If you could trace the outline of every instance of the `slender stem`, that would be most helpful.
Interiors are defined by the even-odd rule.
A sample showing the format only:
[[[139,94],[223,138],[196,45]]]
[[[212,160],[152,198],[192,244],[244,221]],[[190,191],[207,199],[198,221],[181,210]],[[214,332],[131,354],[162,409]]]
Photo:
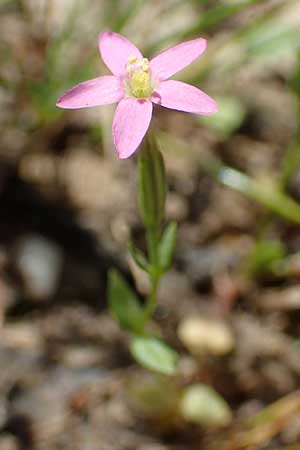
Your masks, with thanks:
[[[151,284],[151,289],[146,301],[141,328],[144,333],[145,327],[153,314],[157,301],[157,293],[160,279],[163,274],[160,267],[159,254],[159,246],[165,210],[165,203],[167,187],[164,163],[163,158],[160,152],[154,135],[148,135],[139,154],[138,175],[138,203],[142,220],[143,220],[146,232],[147,251],[149,264],[149,268],[148,272]]]
[[[155,309],[157,301],[157,293],[160,279],[161,275],[157,272],[154,272],[151,277],[151,291],[147,298],[146,303],[146,305],[144,311],[144,328],[147,323],[151,317]]]
[[[157,294],[159,283],[161,276],[158,266],[158,251],[159,233],[157,228],[147,228],[146,232],[148,252],[150,263],[152,268],[149,274],[151,283],[151,290],[146,300],[146,305],[144,311],[144,321],[143,328],[147,323],[153,314],[157,301]]]
[[[158,240],[158,233],[156,228],[148,228],[146,231],[146,235],[148,251],[148,254],[151,265],[155,267],[157,266],[158,258],[157,252]]]

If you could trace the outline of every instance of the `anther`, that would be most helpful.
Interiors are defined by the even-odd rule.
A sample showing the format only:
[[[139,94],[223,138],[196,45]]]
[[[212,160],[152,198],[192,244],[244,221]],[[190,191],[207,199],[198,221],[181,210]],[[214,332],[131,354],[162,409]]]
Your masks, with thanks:
[[[137,57],[134,55],[132,55],[128,57],[128,63],[131,64],[136,62],[137,61]]]

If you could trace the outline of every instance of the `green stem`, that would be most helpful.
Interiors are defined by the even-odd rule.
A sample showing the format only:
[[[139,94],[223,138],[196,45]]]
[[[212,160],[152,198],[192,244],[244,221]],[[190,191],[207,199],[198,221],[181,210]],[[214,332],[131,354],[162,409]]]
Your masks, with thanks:
[[[158,265],[158,253],[159,233],[157,227],[150,227],[152,228],[147,228],[146,233],[148,252],[149,259],[151,266],[151,270],[149,274],[151,283],[151,290],[146,300],[146,305],[144,311],[143,330],[151,317],[155,309],[157,301],[157,294],[159,283],[161,276]]]
[[[159,285],[159,283],[161,275],[157,271],[153,271],[153,274],[151,274],[151,289],[150,293],[147,298],[146,303],[146,305],[144,311],[144,318],[143,327],[144,329],[151,316],[152,316],[156,306],[157,300],[157,293]]]
[[[155,267],[157,266],[158,258],[157,250],[158,244],[158,233],[156,228],[148,228],[146,232],[146,235],[147,243],[149,260],[152,266]]]
[[[148,134],[139,153],[138,170],[138,204],[140,212],[146,231],[147,251],[148,255],[149,267],[148,271],[151,284],[151,289],[146,301],[142,324],[142,328],[143,332],[154,311],[157,301],[157,293],[160,279],[162,275],[159,258],[159,246],[161,234],[165,213],[165,204],[167,189],[165,170],[163,158],[160,152],[154,135]]]

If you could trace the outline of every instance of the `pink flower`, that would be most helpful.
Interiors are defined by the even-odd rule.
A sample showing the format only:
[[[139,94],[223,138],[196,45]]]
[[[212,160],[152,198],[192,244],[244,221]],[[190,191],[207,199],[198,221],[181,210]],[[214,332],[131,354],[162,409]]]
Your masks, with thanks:
[[[161,53],[149,61],[140,52],[135,45],[119,34],[111,32],[104,32],[99,34],[99,49],[103,60],[113,75],[100,77],[80,83],[66,92],[57,102],[59,108],[74,109],[109,104],[118,103],[114,116],[112,130],[114,143],[119,158],[124,159],[130,157],[137,149],[144,137],[150,123],[152,115],[153,103],[169,108],[196,114],[209,115],[217,112],[217,103],[202,91],[191,85],[179,81],[169,80],[170,77],[191,63],[205,51],[207,43],[205,39],[199,38],[182,43]]]

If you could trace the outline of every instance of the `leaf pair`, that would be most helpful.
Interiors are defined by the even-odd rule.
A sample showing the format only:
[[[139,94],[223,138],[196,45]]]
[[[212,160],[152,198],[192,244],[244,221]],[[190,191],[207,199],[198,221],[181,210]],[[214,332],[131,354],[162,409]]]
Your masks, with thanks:
[[[175,373],[178,356],[176,352],[169,347],[161,340],[157,337],[143,334],[144,320],[144,310],[140,304],[137,296],[117,271],[111,270],[109,274],[108,287],[108,296],[110,308],[113,315],[118,321],[122,328],[129,330],[132,334],[132,340],[130,349],[133,356],[140,364],[148,369],[160,372],[169,375]]]
[[[165,273],[169,270],[171,266],[173,261],[176,243],[177,235],[177,224],[174,222],[170,222],[166,227],[159,242],[158,249],[158,260],[159,270],[161,274]],[[146,257],[135,245],[131,242],[129,246],[129,251],[132,257],[135,262],[140,268],[148,273],[151,271],[151,266]]]

